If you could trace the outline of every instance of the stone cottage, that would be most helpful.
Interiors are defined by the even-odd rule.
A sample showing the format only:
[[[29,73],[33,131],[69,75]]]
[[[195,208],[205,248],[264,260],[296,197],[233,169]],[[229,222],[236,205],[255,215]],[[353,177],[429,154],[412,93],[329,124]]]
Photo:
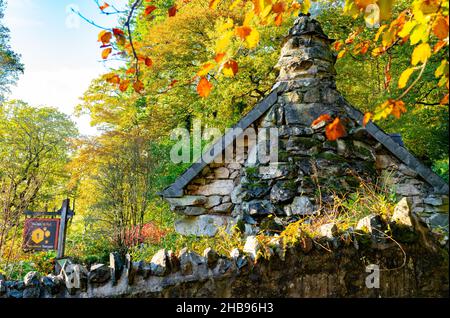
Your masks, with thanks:
[[[334,65],[337,59],[330,46],[333,41],[325,35],[319,23],[308,15],[300,15],[289,33],[278,63],[279,77],[271,92],[236,124],[235,128],[245,129],[252,128],[260,130],[276,128],[278,135],[278,157],[276,162],[262,159],[249,160],[257,149],[267,145],[267,140],[259,140],[254,144],[230,131],[204,153],[214,153],[213,159],[223,155],[228,151],[234,154],[233,161],[223,163],[201,158],[188,169],[169,187],[160,193],[170,204],[173,211],[184,216],[174,224],[180,234],[214,236],[219,227],[229,228],[236,224],[244,227],[247,234],[255,233],[270,214],[282,223],[287,223],[300,217],[317,213],[320,208],[333,201],[333,196],[351,192],[360,186],[361,181],[387,183],[399,200],[407,196],[414,212],[431,228],[448,228],[448,184],[411,154],[398,139],[384,132],[373,123],[362,126],[363,114],[348,103],[336,89]],[[330,142],[325,135],[326,121],[312,124],[318,117],[327,114],[332,118],[339,117],[346,129],[346,136]],[[233,150],[239,144],[245,148],[241,154]]]

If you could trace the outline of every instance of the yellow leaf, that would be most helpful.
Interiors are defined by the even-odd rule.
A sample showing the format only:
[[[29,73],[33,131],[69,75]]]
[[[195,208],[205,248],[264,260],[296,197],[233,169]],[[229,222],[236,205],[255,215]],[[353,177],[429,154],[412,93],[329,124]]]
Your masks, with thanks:
[[[260,35],[258,31],[256,29],[252,28],[252,30],[250,34],[246,38],[246,43],[248,48],[250,49],[255,48],[258,44],[260,39]]]
[[[440,65],[436,70],[435,73],[435,77],[438,78],[445,74],[446,73],[448,73],[448,62],[446,60],[442,60],[441,64]]]
[[[216,9],[220,1],[221,0],[211,0],[209,4],[209,8],[213,9],[214,10]]]
[[[423,43],[427,42],[428,38],[428,31],[427,33],[428,26],[425,24],[421,24],[417,26],[416,26],[413,31],[410,38],[411,44],[412,45],[414,45],[418,43],[422,40]]]
[[[229,10],[233,10],[242,0],[236,0],[230,5]]]
[[[203,77],[207,75],[208,74],[210,70],[214,68],[214,64],[209,62],[208,62],[204,64],[201,69],[197,74],[199,77]]]
[[[409,68],[405,70],[401,75],[398,83],[398,87],[401,89],[405,87],[410,77],[415,70],[414,68]]]
[[[303,0],[301,12],[305,14],[307,14],[309,12],[311,5],[311,1],[309,0]]]
[[[432,53],[431,54],[431,49],[428,43],[423,43],[419,45],[414,49],[412,56],[411,64],[414,66],[418,64],[419,62],[424,63],[425,63]]]
[[[409,35],[413,29],[417,24],[417,21],[413,20],[409,21],[407,21],[400,32],[397,34],[402,38],[403,38]]]
[[[244,19],[243,26],[249,26],[251,22],[255,15],[254,11],[248,11],[246,14]]]
[[[233,27],[234,25],[234,21],[230,18],[228,18],[225,23],[224,23],[217,27],[217,30],[219,34],[223,33],[225,31]]]
[[[233,31],[228,31],[217,41],[216,46],[216,53],[226,52],[230,45],[232,37],[233,37],[234,33]]]
[[[382,25],[379,29],[374,39],[375,42],[379,41],[378,40],[385,28],[387,28],[387,25]]]

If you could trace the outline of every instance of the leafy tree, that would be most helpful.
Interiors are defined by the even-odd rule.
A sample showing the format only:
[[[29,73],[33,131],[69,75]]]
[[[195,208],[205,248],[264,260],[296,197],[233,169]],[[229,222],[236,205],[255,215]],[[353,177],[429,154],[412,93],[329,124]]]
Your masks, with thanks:
[[[60,199],[68,194],[65,187],[68,177],[65,167],[69,155],[68,151],[69,139],[75,137],[77,133],[74,123],[65,115],[53,108],[46,107],[40,108],[33,107],[21,101],[11,101],[0,105],[0,258],[3,255],[6,241],[16,239],[22,214],[26,208],[49,208],[56,198]]]
[[[24,68],[20,61],[20,56],[14,52],[9,45],[10,36],[9,38],[9,29],[2,24],[2,20],[4,16],[5,2],[4,0],[0,0],[0,102],[4,99],[4,95],[9,92],[9,86],[14,83],[17,79],[19,74],[24,72]]]

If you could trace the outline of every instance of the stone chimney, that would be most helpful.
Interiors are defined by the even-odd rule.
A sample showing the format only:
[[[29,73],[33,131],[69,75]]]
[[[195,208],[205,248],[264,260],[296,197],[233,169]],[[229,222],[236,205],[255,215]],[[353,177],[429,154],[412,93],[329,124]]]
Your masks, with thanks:
[[[361,126],[362,114],[350,105],[336,89],[335,78],[336,72],[334,66],[337,58],[331,49],[332,40],[325,35],[319,23],[308,15],[300,15],[296,20],[281,51],[281,55],[278,63],[279,77],[271,93],[266,97],[238,122],[236,126],[243,129],[251,127],[261,130],[272,128],[278,131],[278,161],[257,159],[256,163],[249,160],[261,145],[267,146],[267,140],[258,141],[255,146],[247,144],[244,155],[231,163],[209,163],[199,160],[187,170],[169,187],[162,194],[171,205],[173,211],[184,216],[174,224],[180,234],[214,236],[220,226],[229,229],[236,224],[245,225],[245,234],[254,234],[261,230],[276,232],[289,223],[305,216],[319,214],[327,208],[327,204],[332,205],[335,197],[357,191],[362,181],[374,184],[389,174],[396,184],[392,187],[400,197],[408,197],[416,203],[412,210],[418,213],[422,210],[423,198],[433,194],[433,187],[439,193],[448,193],[448,186],[428,168],[420,164],[413,156],[375,125],[370,123],[365,127]],[[325,114],[334,117],[339,117],[346,130],[346,135],[335,141],[327,140],[326,133],[327,122],[323,121],[312,125],[313,121]],[[222,153],[239,143],[238,137],[227,144],[227,134],[216,144]]]

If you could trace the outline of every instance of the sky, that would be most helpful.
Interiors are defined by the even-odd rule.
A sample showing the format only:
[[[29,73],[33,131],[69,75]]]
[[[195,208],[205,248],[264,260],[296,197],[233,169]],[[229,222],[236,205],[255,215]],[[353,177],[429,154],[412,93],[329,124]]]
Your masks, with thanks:
[[[22,56],[22,62],[25,66],[25,73],[21,75],[16,85],[12,87],[9,99],[20,99],[34,106],[52,106],[71,116],[76,123],[81,133],[85,135],[96,134],[96,129],[90,126],[89,115],[78,118],[73,115],[75,106],[79,104],[79,97],[83,95],[92,80],[101,74],[108,72],[108,68],[116,65],[102,62],[100,45],[97,41],[97,36],[100,30],[72,13],[71,8],[77,9],[86,17],[93,20],[98,24],[110,28],[116,26],[117,17],[102,15],[94,0],[7,0],[7,7],[5,12],[4,23],[10,29],[11,47]],[[125,0],[112,0],[107,3],[115,5],[120,9],[129,1]]]

